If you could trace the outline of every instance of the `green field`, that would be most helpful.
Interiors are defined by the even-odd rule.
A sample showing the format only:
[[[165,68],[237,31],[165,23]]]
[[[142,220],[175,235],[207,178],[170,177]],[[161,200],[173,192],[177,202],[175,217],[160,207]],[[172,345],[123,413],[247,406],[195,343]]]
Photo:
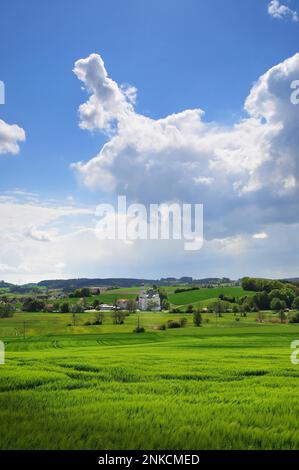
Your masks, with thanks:
[[[241,287],[221,287],[217,288],[201,288],[197,290],[183,292],[175,294],[176,293],[172,293],[168,295],[170,303],[178,306],[182,305],[199,303],[200,304],[206,304],[212,300],[217,300],[220,294],[223,294],[237,298],[247,295],[253,295],[254,293],[243,290]]]
[[[188,326],[177,330],[157,331],[156,326],[171,318],[176,318],[175,314],[143,313],[140,320],[147,330],[144,334],[131,333],[137,321],[135,314],[127,318],[124,325],[114,325],[108,313],[102,326],[84,326],[86,319],[91,318],[91,314],[77,315],[77,326],[67,326],[72,318],[70,314],[18,313],[12,318],[0,320],[0,337],[6,344],[6,365],[0,365],[0,449],[299,449],[298,399],[299,367],[290,363],[290,342],[299,338],[298,325],[260,324],[256,322],[256,314],[251,314],[237,322],[232,314],[226,314],[217,320],[212,314],[205,315],[202,328],[192,327],[192,316],[188,316]],[[275,315],[268,313],[266,320],[274,319]],[[22,335],[25,320],[25,340]]]

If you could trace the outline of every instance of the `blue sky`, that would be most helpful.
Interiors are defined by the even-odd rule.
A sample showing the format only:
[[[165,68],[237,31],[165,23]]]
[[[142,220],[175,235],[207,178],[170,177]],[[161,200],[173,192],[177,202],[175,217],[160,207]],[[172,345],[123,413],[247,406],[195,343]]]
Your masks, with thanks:
[[[246,118],[244,103],[255,81],[268,70],[298,53],[299,24],[289,16],[275,17],[268,12],[269,1],[259,0],[150,0],[103,1],[95,0],[9,1],[3,0],[1,6],[0,53],[0,79],[6,84],[6,104],[0,106],[0,119],[10,124],[16,124],[26,131],[26,140],[20,143],[19,155],[0,154],[0,192],[4,197],[16,190],[37,194],[40,207],[55,199],[61,206],[72,199],[78,208],[88,207],[113,197],[113,191],[107,193],[101,186],[91,187],[82,178],[82,171],[71,168],[71,164],[80,161],[89,162],[110,138],[101,128],[90,132],[79,127],[78,107],[88,99],[88,94],[72,70],[76,61],[97,52],[104,61],[108,75],[118,84],[129,84],[137,88],[137,100],[134,106],[135,113],[156,120],[197,107],[205,111],[204,122],[213,122],[224,129]],[[198,255],[203,267],[197,271],[196,264],[184,257],[172,266],[167,260],[159,266],[146,265],[135,274],[157,276],[186,274],[201,275],[242,275],[242,266],[228,258],[218,263],[207,255]],[[18,274],[18,266],[24,266],[19,250],[13,267],[6,259],[11,246],[4,256],[2,277],[22,280],[71,275],[101,275],[101,258],[94,263],[80,262],[58,272],[40,266],[34,271],[28,258],[24,275]],[[260,190],[249,203],[252,208],[254,198],[259,214],[255,215],[256,233],[263,233],[266,229],[263,224],[288,224],[298,223],[290,214],[289,222],[268,216],[275,207],[293,207],[295,196],[269,196],[266,189]],[[211,215],[207,232],[209,240],[219,240],[224,237],[253,236],[248,227],[240,227],[240,232],[223,226],[221,230],[214,230],[217,220]],[[277,275],[295,274],[295,267],[285,266],[289,252],[272,268]],[[103,275],[126,275],[126,268],[117,269],[113,261],[111,271],[106,266]],[[203,201],[212,215],[215,211],[215,205],[204,192]],[[299,0],[288,1],[279,3],[299,11]],[[229,213],[230,227],[237,225],[237,217]],[[270,274],[261,264],[256,270],[256,274]],[[131,195],[143,202],[135,187]],[[265,252],[272,260],[274,247]],[[67,266],[68,262],[58,260],[56,265]],[[24,204],[19,193],[17,203]],[[170,266],[171,272],[165,272],[165,266]],[[39,230],[46,229],[30,222]],[[272,200],[272,208],[265,202]],[[229,200],[226,205],[233,205],[234,201]],[[114,195],[120,187],[115,185]],[[242,262],[249,258],[247,253]]]

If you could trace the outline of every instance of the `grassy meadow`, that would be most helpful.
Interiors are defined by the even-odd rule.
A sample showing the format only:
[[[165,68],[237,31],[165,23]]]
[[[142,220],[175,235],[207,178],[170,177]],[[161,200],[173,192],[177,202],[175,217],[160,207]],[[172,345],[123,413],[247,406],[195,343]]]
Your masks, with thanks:
[[[192,304],[195,306],[199,306],[208,305],[209,302],[217,300],[220,294],[226,294],[224,295],[235,297],[236,299],[246,295],[253,295],[254,293],[243,290],[241,287],[216,287],[214,288],[201,288],[197,290],[183,292],[177,293],[172,292],[168,295],[170,303],[177,306],[182,306],[188,304]]]
[[[13,318],[0,319],[0,338],[6,345],[6,364],[0,366],[0,449],[299,449],[298,399],[299,367],[290,363],[290,343],[299,338],[299,325],[272,323],[276,316],[269,312],[264,323],[256,323],[256,313],[236,321],[233,314],[227,313],[217,320],[213,314],[203,314],[203,327],[197,328],[192,325],[192,315],[178,314],[188,318],[187,326],[179,329],[160,331],[156,328],[165,321],[176,318],[176,314],[147,312],[141,314],[141,323],[147,330],[142,334],[132,333],[137,321],[137,314],[131,314],[122,325],[113,325],[110,313],[106,315],[102,326],[85,326],[86,321],[94,316],[90,313],[76,314],[76,326],[71,326],[71,314],[51,313],[16,313]]]

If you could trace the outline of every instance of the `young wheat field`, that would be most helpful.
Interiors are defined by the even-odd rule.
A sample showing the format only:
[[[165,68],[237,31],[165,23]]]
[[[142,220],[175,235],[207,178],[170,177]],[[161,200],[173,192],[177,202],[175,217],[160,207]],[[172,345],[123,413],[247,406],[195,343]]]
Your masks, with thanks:
[[[187,327],[174,330],[159,331],[155,327],[175,315],[158,313],[142,313],[141,323],[146,327],[146,333],[138,334],[132,332],[137,320],[135,313],[127,318],[124,325],[113,325],[111,318],[106,318],[103,326],[84,326],[83,320],[88,314],[78,315],[76,326],[70,326],[70,314],[20,313],[11,318],[0,320],[0,338],[6,346],[6,363],[0,366],[0,449],[299,449],[299,403],[298,399],[299,367],[290,363],[291,342],[299,338],[299,329],[297,325],[257,324],[254,314],[237,322],[231,313],[216,321],[213,315],[204,315],[203,327],[197,328],[192,325],[192,315],[188,316]]]

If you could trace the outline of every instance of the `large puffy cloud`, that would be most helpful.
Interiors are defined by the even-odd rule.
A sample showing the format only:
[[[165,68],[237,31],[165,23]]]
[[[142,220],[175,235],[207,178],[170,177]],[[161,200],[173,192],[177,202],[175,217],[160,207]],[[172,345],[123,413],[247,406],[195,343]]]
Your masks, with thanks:
[[[101,57],[95,54],[76,62],[74,71],[91,95],[88,101],[80,107],[80,124],[83,128],[110,131],[109,139],[97,155],[88,161],[72,164],[86,185],[91,189],[126,194],[130,199],[144,203],[170,201],[204,202],[207,236],[227,236],[242,230],[258,232],[260,223],[297,222],[299,214],[297,201],[299,194],[298,187],[299,107],[291,103],[291,82],[299,78],[299,53],[270,69],[254,84],[244,104],[245,117],[233,126],[205,122],[203,109],[190,109],[156,120],[137,113],[126,91],[109,77]]]
[[[19,153],[19,142],[25,141],[25,133],[23,129],[17,125],[11,125],[0,119],[0,154],[4,154],[9,153],[14,155]]]

